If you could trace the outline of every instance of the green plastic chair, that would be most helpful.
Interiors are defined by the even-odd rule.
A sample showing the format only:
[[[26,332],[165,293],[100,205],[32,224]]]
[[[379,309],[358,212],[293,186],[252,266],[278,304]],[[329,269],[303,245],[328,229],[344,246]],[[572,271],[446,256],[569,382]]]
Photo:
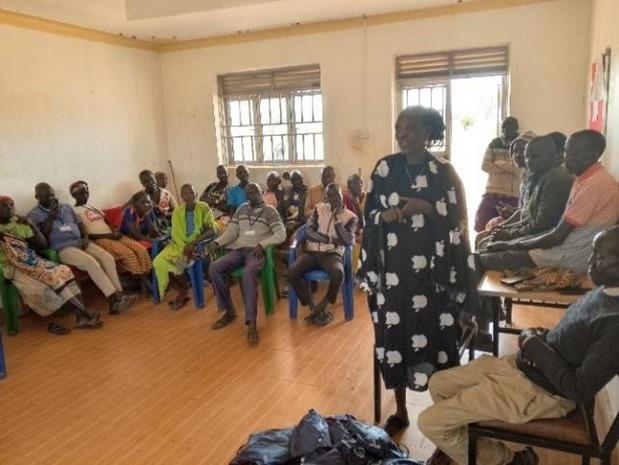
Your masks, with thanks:
[[[274,313],[275,305],[279,293],[277,287],[276,271],[273,256],[274,245],[268,245],[265,251],[265,264],[259,276],[261,285],[264,305],[266,314],[270,315]],[[231,276],[241,279],[243,276],[243,268],[239,268],[232,273]]]
[[[5,279],[2,268],[0,265],[0,298],[4,312],[5,325],[6,325],[8,334],[13,335],[17,334],[19,329],[19,297],[18,292],[11,282]]]

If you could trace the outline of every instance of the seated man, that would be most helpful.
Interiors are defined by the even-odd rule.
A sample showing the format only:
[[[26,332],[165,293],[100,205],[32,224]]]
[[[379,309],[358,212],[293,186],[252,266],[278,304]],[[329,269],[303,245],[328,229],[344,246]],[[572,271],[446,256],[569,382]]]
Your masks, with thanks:
[[[257,309],[257,277],[263,267],[265,261],[264,252],[267,246],[281,244],[286,238],[286,233],[280,217],[276,210],[263,202],[261,188],[257,183],[249,183],[246,188],[248,201],[240,206],[236,211],[228,226],[221,236],[211,243],[209,250],[211,256],[215,256],[217,248],[224,247],[228,249],[227,253],[209,266],[209,273],[217,299],[218,308],[223,314],[219,320],[213,325],[213,329],[221,329],[236,319],[236,312],[230,294],[228,283],[228,277],[235,270],[243,266],[242,288],[245,305],[245,321],[248,326],[247,338],[250,344],[257,344],[259,339],[256,325]]]
[[[555,163],[558,165],[563,165],[564,159],[565,146],[567,138],[563,133],[558,131],[554,131],[546,135],[553,140],[556,149],[555,156]]]
[[[265,203],[275,208],[280,215],[280,217],[285,224],[286,221],[286,213],[284,205],[284,196],[283,191],[281,188],[281,177],[277,171],[270,171],[267,176],[267,190],[263,194],[262,198]]]
[[[60,204],[56,198],[54,189],[48,183],[38,183],[35,188],[35,197],[38,201],[38,205],[29,212],[28,217],[42,232],[48,240],[49,246],[57,251],[61,261],[88,273],[91,279],[108,299],[110,314],[118,314],[132,306],[136,299],[135,295],[124,295],[118,275],[114,257],[102,248],[89,241],[87,233],[82,222],[68,204]]]
[[[332,313],[327,310],[327,305],[335,302],[344,277],[344,267],[342,261],[344,253],[344,247],[354,243],[357,224],[357,216],[349,210],[344,208],[341,188],[335,184],[329,184],[326,190],[327,202],[317,204],[308,223],[307,230],[306,250],[288,270],[287,277],[290,284],[294,288],[300,302],[304,306],[310,306],[311,313],[306,320],[323,327],[333,319]],[[329,287],[324,299],[315,305],[308,289],[308,284],[303,277],[305,273],[317,268],[324,270],[329,276]]]
[[[149,274],[152,264],[149,252],[142,244],[112,229],[106,220],[103,212],[95,207],[88,204],[89,196],[89,185],[84,181],[77,181],[70,186],[70,193],[76,202],[74,210],[82,222],[85,231],[89,239],[112,255],[126,271],[137,277],[140,281],[145,291],[149,290]]]
[[[123,212],[120,232],[147,247],[151,240],[161,236],[158,223],[157,218],[148,195],[145,192],[141,191],[134,194],[130,201],[130,206],[125,208]]]
[[[103,322],[99,320],[101,314],[87,309],[79,299],[81,292],[75,281],[73,273],[67,266],[53,263],[38,256],[36,252],[47,247],[47,239],[29,219],[15,215],[14,201],[10,198],[3,196],[0,200],[0,264],[4,277],[13,283],[26,305],[40,316],[46,317],[65,307],[76,315],[76,328],[96,329],[102,326]],[[48,325],[48,331],[59,335],[66,334],[70,331],[56,322]]]
[[[482,269],[500,270],[536,267],[555,267],[570,270],[579,275],[585,275],[587,267],[587,257],[591,254],[591,239],[599,232],[617,223],[619,216],[619,184],[615,179],[598,161],[606,147],[605,138],[601,133],[591,130],[585,130],[573,134],[566,143],[565,165],[568,171],[577,177],[572,187],[567,205],[559,224],[549,232],[533,237],[504,242],[496,242],[488,245],[487,250],[480,253],[479,260]]]
[[[206,187],[199,200],[208,204],[212,211],[215,218],[221,226],[223,221],[226,225],[229,218],[228,213],[228,195],[230,188],[228,181],[228,175],[225,166],[219,165],[216,169],[216,175],[219,180],[210,184]]]
[[[318,203],[326,201],[326,187],[330,184],[336,182],[336,176],[335,169],[331,166],[326,166],[322,169],[321,176],[321,183],[314,185],[308,189],[304,206],[304,215],[306,219],[311,217],[314,208]]]
[[[479,241],[478,248],[482,249],[493,241],[517,239],[528,235],[537,234],[550,230],[558,224],[568,199],[573,182],[573,178],[564,167],[556,164],[556,148],[549,136],[535,137],[526,145],[525,154],[525,161],[528,173],[527,178],[529,185],[527,189],[527,199],[515,213],[504,223],[493,230],[486,238]]]
[[[236,176],[239,181],[239,184],[231,188],[228,193],[227,205],[229,213],[233,214],[241,205],[247,201],[246,192],[246,188],[249,182],[249,170],[243,165],[239,165],[236,169]]]
[[[287,232],[290,235],[303,224],[305,223],[304,205],[307,192],[307,187],[304,183],[304,179],[302,173],[297,170],[293,170],[290,175],[290,180],[291,186],[285,190],[284,198],[286,214],[285,218],[286,218],[285,224]]]
[[[590,278],[597,287],[569,308],[557,326],[549,332],[534,327],[524,331],[519,339],[519,354],[497,358],[485,356],[466,365],[437,373],[430,378],[429,389],[434,405],[422,412],[418,419],[418,428],[436,445],[439,450],[427,464],[439,465],[448,463],[444,454],[459,464],[467,464],[467,425],[476,422],[494,420],[517,424],[521,424],[535,419],[563,417],[579,404],[587,404],[619,371],[619,346],[616,341],[619,330],[619,227],[613,227],[595,237],[589,268]],[[483,465],[537,465],[537,457],[531,448],[515,453],[502,443],[482,438],[478,443],[478,464]]]
[[[189,288],[189,282],[184,272],[187,267],[193,264],[197,254],[196,246],[201,242],[215,235],[217,231],[217,226],[211,210],[206,203],[197,201],[197,194],[191,184],[184,184],[181,189],[182,204],[175,209],[172,218],[171,242],[154,258],[153,267],[157,277],[159,294],[162,301],[169,283],[171,274],[178,291],[176,298],[169,303],[171,310],[178,310],[187,304],[190,299],[187,295]]]
[[[353,265],[353,271],[356,271],[359,264],[359,260],[364,224],[364,212],[366,197],[367,193],[363,191],[364,183],[360,175],[354,174],[347,179],[347,190],[343,195],[343,199],[345,207],[356,215],[358,220],[357,227],[355,233],[355,245],[353,249],[353,255],[352,259]]]

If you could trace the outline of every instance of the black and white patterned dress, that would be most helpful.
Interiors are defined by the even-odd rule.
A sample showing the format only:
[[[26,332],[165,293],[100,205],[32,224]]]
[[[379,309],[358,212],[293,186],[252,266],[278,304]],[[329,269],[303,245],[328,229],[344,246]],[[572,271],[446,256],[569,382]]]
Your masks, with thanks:
[[[375,329],[375,352],[387,388],[406,387],[419,391],[427,389],[429,378],[435,372],[458,364],[459,313],[465,306],[469,312],[476,301],[474,262],[470,252],[466,230],[467,219],[464,195],[460,181],[451,164],[428,153],[421,164],[409,165],[404,154],[390,155],[380,160],[372,174],[372,183],[365,209],[366,224],[361,255],[361,266],[358,275],[362,288],[368,292],[368,301]],[[411,218],[388,224],[380,222],[380,214],[393,206],[405,206],[404,197],[415,197],[427,201],[434,207],[430,215],[415,215]]]

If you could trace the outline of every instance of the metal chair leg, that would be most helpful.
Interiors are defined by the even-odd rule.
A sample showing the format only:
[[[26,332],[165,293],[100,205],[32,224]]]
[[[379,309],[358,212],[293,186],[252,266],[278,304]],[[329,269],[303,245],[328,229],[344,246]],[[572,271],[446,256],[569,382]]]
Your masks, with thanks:
[[[477,435],[472,432],[470,428],[468,430],[468,465],[476,465],[477,447]]]
[[[499,298],[492,298],[492,303],[493,325],[492,334],[493,338],[492,342],[493,346],[493,355],[498,358],[499,352],[499,329],[501,309],[501,302]]]
[[[373,368],[374,400],[374,420],[376,424],[379,424],[381,420],[381,388],[380,371],[378,363],[376,356],[375,350],[373,350]]]
[[[505,311],[506,319],[506,324],[508,325],[512,325],[512,320],[513,300],[510,298],[506,298],[504,302]]]

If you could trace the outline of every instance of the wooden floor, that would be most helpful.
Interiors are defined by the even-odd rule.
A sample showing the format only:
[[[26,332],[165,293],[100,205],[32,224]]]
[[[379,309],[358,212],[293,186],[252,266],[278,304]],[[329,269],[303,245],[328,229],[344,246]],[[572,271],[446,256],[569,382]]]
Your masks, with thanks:
[[[356,297],[356,318],[350,322],[343,321],[341,304],[333,323],[322,329],[305,324],[301,313],[299,321],[288,320],[286,300],[279,301],[275,315],[259,318],[260,345],[252,348],[245,343],[245,327],[238,321],[224,330],[214,331],[209,328],[217,317],[212,292],[207,289],[207,308],[199,312],[190,306],[178,312],[169,311],[166,305],[156,306],[144,299],[128,313],[116,317],[105,316],[105,327],[98,331],[74,331],[68,336],[53,336],[46,332],[46,321],[30,316],[23,319],[21,334],[4,338],[9,375],[0,384],[0,465],[136,465],[227,464],[252,431],[294,425],[311,407],[324,414],[348,413],[372,422],[372,355],[373,333],[363,295]],[[555,310],[515,310],[516,324],[552,325],[563,312]],[[411,425],[400,440],[410,448],[412,458],[425,459],[434,447]],[[429,403],[428,395],[410,394],[409,409],[412,419]],[[541,456],[544,464],[577,464],[577,460],[558,454],[546,454]],[[383,417],[392,411],[394,405],[392,395],[384,395]],[[514,351],[514,338],[506,336],[502,348]],[[71,316],[62,319],[70,325]]]

